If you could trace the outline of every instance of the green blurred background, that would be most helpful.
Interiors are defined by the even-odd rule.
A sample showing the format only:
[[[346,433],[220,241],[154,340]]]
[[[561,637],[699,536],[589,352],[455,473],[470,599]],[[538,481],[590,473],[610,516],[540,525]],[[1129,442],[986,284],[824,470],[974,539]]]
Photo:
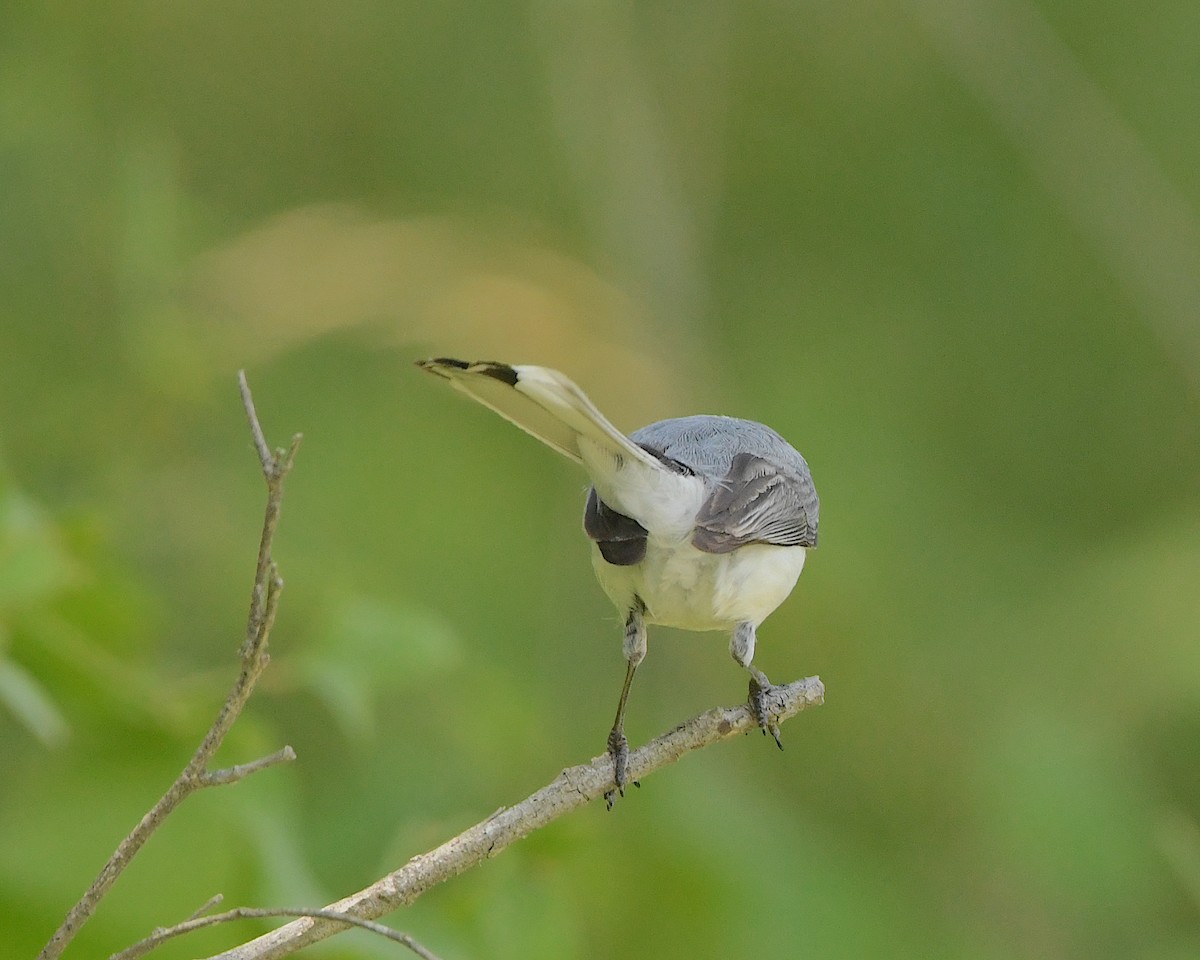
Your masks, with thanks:
[[[287,583],[267,677],[219,759],[235,764],[292,743],[301,759],[185,803],[121,880],[68,955],[102,957],[224,892],[228,905],[314,905],[350,892],[602,750],[623,673],[617,619],[594,581],[579,524],[585,480],[569,463],[410,366],[430,353],[542,363],[567,371],[623,429],[687,412],[720,412],[768,421],[806,453],[822,496],[822,538],[794,595],[761,629],[759,663],[775,679],[821,675],[828,704],[786,725],[784,753],[758,736],[710,749],[656,775],[609,814],[595,803],[390,918],[446,958],[1194,958],[1200,955],[1200,69],[1198,4],[989,0],[860,3],[382,2],[9,2],[0,18],[0,956],[33,955],[114,847],[183,766],[234,677],[264,496],[234,380],[245,366],[272,442],[305,432],[275,550]],[[641,742],[701,709],[745,696],[724,637],[656,630],[632,696],[628,733]],[[209,954],[267,928],[245,923],[175,942],[161,957]],[[402,956],[396,946],[354,932],[314,956]]]

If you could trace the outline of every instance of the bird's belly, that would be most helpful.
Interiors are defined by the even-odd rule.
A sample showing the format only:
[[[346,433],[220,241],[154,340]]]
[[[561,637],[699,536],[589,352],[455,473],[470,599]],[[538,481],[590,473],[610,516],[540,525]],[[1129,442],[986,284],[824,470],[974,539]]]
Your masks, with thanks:
[[[727,554],[710,554],[698,550],[688,541],[663,540],[650,536],[645,557],[638,565],[618,566],[604,562],[597,548],[593,548],[593,563],[599,580],[608,597],[623,611],[632,608],[634,596],[640,597],[646,608],[645,618],[652,623],[698,631],[730,629],[739,622],[761,623],[792,591],[803,567],[806,549],[762,544],[747,545]]]

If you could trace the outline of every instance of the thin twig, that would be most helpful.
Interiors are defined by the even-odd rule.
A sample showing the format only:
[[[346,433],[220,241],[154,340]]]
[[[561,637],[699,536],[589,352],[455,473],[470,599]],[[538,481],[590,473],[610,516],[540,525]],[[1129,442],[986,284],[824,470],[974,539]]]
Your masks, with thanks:
[[[275,753],[257,760],[214,771],[206,772],[200,775],[201,785],[206,787],[234,783],[264,768],[286,762],[290,762],[296,760],[296,755],[291,745],[287,745]]]
[[[566,769],[550,784],[514,806],[499,811],[430,852],[413,858],[405,865],[366,888],[329,906],[332,911],[371,920],[414,902],[424,891],[469,869],[537,829],[599,797],[613,787],[613,768],[610,756],[604,753],[589,763]],[[630,753],[629,779],[640,779],[696,749],[758,729],[758,722],[746,704],[733,707],[713,708]],[[275,960],[346,929],[345,924],[314,914],[294,921],[256,939],[211,957],[207,960]],[[772,707],[780,724],[805,708],[823,703],[824,687],[816,676],[772,689]]]
[[[272,543],[279,518],[283,481],[291,467],[300,439],[299,433],[294,437],[289,451],[272,454],[266,444],[244,373],[239,371],[239,385],[249,424],[268,490],[246,636],[240,652],[241,664],[239,675],[214,722],[182,773],[119,845],[81,899],[73,907],[38,956],[38,960],[57,960],[94,912],[98,904],[151,835],[183,800],[198,790],[219,783],[233,782],[255,771],[295,757],[288,747],[271,756],[223,771],[207,772],[208,766],[246,704],[269,660],[267,645],[283,583],[271,558]]]
[[[269,476],[273,466],[274,459],[266,440],[258,419],[244,370],[238,370],[239,389],[250,426],[253,441],[261,463],[264,474]]]
[[[109,960],[136,960],[170,939],[211,925],[245,919],[280,917],[305,917],[322,919],[347,927],[361,928],[403,945],[424,960],[439,960],[438,956],[409,935],[382,924],[331,909],[283,908],[236,908],[217,914],[194,918],[171,927],[157,929],[147,938],[116,954],[111,955]]]
[[[185,922],[194,920],[204,916],[224,901],[224,894],[217,893],[211,897],[191,914]]]

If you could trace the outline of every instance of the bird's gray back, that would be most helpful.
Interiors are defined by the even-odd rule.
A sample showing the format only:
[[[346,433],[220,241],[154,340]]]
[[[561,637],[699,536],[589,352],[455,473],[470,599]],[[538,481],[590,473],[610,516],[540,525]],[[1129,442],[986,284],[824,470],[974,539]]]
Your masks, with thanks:
[[[758,422],[717,415],[695,415],[656,422],[633,432],[630,439],[684,465],[696,474],[713,481],[728,475],[736,454],[747,453],[769,462],[786,473],[809,476],[808,466],[802,455],[774,430]]]
[[[817,544],[819,500],[805,459],[775,431],[757,422],[712,415],[699,415],[656,422],[631,434],[629,438],[659,460],[668,470],[702,479],[707,492],[695,516],[689,543],[703,553],[724,554],[750,544],[813,547]],[[601,555],[608,564],[627,566],[643,561],[652,524],[649,518],[626,516],[601,500],[594,486],[589,492],[584,521],[585,531],[598,545]]]

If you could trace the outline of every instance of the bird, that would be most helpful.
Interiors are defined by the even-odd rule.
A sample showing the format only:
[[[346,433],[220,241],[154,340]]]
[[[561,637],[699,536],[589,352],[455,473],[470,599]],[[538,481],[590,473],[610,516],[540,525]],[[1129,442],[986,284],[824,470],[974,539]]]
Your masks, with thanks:
[[[495,412],[585,469],[591,482],[584,507],[583,530],[591,545],[593,567],[603,590],[616,607],[623,623],[623,655],[627,666],[614,722],[605,744],[613,764],[613,786],[605,794],[608,809],[629,784],[629,746],[623,725],[633,677],[646,656],[648,623],[696,631],[728,631],[731,657],[749,673],[748,704],[759,726],[782,749],[778,725],[770,707],[772,684],[754,662],[758,626],[791,594],[804,566],[807,550],[817,546],[819,500],[807,462],[798,451],[773,429],[754,421],[718,415],[695,415],[658,421],[626,435],[619,431],[566,375],[547,367],[441,357],[418,361],[417,366],[447,381],[452,387]]]

